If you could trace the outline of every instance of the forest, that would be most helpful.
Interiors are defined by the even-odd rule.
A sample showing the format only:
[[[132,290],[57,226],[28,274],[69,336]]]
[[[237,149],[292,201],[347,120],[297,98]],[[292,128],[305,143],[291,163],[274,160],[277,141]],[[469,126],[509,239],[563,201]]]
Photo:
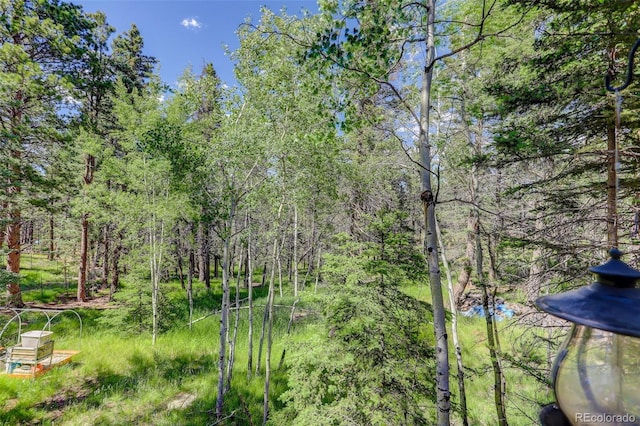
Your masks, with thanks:
[[[7,266],[0,270],[0,349],[14,345],[19,332],[52,328],[56,348],[80,350],[71,362],[32,380],[0,376],[0,424],[116,425],[535,425],[540,408],[555,401],[550,376],[553,360],[569,325],[537,311],[536,298],[589,284],[593,279],[587,268],[606,262],[608,248],[619,247],[632,267],[640,254],[640,124],[636,81],[621,90],[607,90],[626,81],[629,51],[640,34],[640,3],[628,0],[318,0],[319,12],[294,14],[263,9],[258,19],[238,23],[239,49],[229,52],[235,63],[235,84],[221,81],[213,63],[186,67],[176,86],[160,80],[158,59],[145,53],[144,36],[135,25],[118,34],[107,17],[62,0],[0,0],[0,250]],[[76,312],[48,322],[43,310]],[[24,311],[19,324],[11,318]]]

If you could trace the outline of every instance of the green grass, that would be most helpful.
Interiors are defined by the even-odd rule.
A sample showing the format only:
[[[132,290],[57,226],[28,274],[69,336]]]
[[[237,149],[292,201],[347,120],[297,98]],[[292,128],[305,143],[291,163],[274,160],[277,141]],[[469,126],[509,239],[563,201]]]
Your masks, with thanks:
[[[133,336],[125,339],[108,331],[94,332],[80,340],[76,337],[56,335],[56,348],[81,349],[73,363],[55,369],[36,380],[23,380],[0,377],[0,405],[4,405],[4,412],[0,413],[0,424],[16,424],[24,422],[52,422],[71,425],[102,424],[206,424],[212,422],[217,376],[218,317],[212,317],[194,324],[192,331],[184,328],[163,334],[152,347],[150,335]],[[227,397],[227,411],[236,413],[232,424],[249,424],[249,414],[255,423],[261,416],[261,408],[263,381],[261,375],[246,383],[246,329],[238,337],[232,392]],[[196,401],[185,410],[168,410],[168,404],[181,394],[193,395]],[[273,389],[275,395],[283,391],[285,384],[283,374],[276,374],[273,380]],[[282,349],[279,343],[273,349],[273,365],[277,365]],[[281,331],[285,313],[277,316],[276,327]],[[237,412],[237,408],[242,406],[244,400],[248,412]],[[275,339],[282,341],[281,337],[276,332]]]
[[[23,291],[23,300],[26,302],[36,302],[46,304],[53,304],[63,297],[69,297],[75,295],[75,288],[71,282],[73,280],[68,269],[65,274],[65,267],[61,262],[48,260],[46,255],[42,254],[32,254],[26,253],[22,255],[21,263],[20,284]]]
[[[125,332],[110,325],[114,320],[107,315],[118,310],[101,311],[86,309],[77,310],[83,319],[83,335],[80,339],[79,324],[74,315],[67,314],[57,317],[52,326],[55,336],[55,349],[82,350],[70,364],[56,368],[36,380],[24,380],[0,376],[0,424],[113,425],[127,424],[190,425],[210,424],[214,422],[219,338],[219,315],[214,312],[220,307],[220,280],[213,280],[211,291],[207,291],[202,283],[196,282],[194,290],[194,318],[201,319],[189,330],[187,299],[177,280],[163,285],[167,303],[171,305],[172,323],[170,330],[160,335],[156,345],[152,347],[150,334]],[[225,412],[233,414],[224,424],[261,424],[264,380],[261,373],[247,380],[247,347],[248,311],[241,309],[232,386],[226,397]],[[54,283],[39,284],[33,277],[46,276],[54,280],[60,279],[55,264],[49,264],[40,257],[33,257],[33,269],[25,268],[23,279],[23,297],[25,301],[45,302],[58,300],[64,287]],[[276,308],[272,365],[276,368],[281,356],[290,310],[286,308]],[[254,293],[255,302],[254,343],[254,367],[257,360],[258,343],[267,288],[255,288]],[[286,387],[285,371],[274,371],[271,384],[274,408],[278,407],[277,397]],[[22,332],[43,327],[47,319],[41,314],[23,314]],[[15,344],[18,335],[17,320],[4,333],[8,344]],[[194,399],[183,409],[168,409],[171,403],[188,397]],[[294,301],[290,295],[275,302],[280,305],[289,305]],[[126,283],[123,293],[137,291],[134,283]],[[230,333],[232,333],[236,314],[232,312]],[[11,318],[5,316],[0,322],[0,328]],[[241,298],[246,298],[246,289],[241,289]],[[75,286],[70,286],[70,293],[75,295]],[[262,364],[265,358],[263,349]]]
[[[202,425],[215,423],[215,409],[219,332],[220,281],[214,279],[211,291],[207,291],[202,283],[195,282],[195,318],[200,320],[189,329],[186,297],[178,281],[163,284],[171,321],[167,331],[160,335],[156,345],[152,347],[150,333],[123,329],[120,322],[125,318],[122,308],[106,311],[78,309],[83,321],[83,337],[79,336],[78,320],[72,314],[59,315],[52,325],[57,349],[81,350],[72,363],[55,369],[35,380],[24,380],[0,377],[0,424],[111,425]],[[495,425],[496,417],[493,402],[493,375],[487,349],[484,319],[459,317],[459,331],[465,364],[467,393],[471,425]],[[328,332],[315,324],[318,311],[313,302],[324,294],[323,287],[316,296],[310,286],[298,304],[298,311],[307,314],[294,323],[289,337],[286,332],[293,297],[287,290],[282,300],[276,295],[276,304],[285,306],[276,309],[272,358],[271,410],[277,410],[283,407],[278,398],[287,388],[286,369],[277,369],[284,348],[292,341],[313,340],[314,335]],[[264,380],[262,373],[247,379],[248,311],[241,309],[232,389],[225,395],[225,412],[230,417],[220,424],[243,425],[261,424]],[[507,411],[509,424],[528,426],[535,423],[540,401],[551,401],[548,388],[522,372],[520,368],[504,360],[503,365],[507,379]],[[527,353],[530,359],[546,360],[546,353],[527,330],[510,321],[499,322],[502,351],[511,354]],[[32,269],[25,269],[25,276],[48,276],[52,282],[24,288],[24,300],[57,300],[64,286],[54,283],[61,278],[59,266],[35,255]],[[255,288],[254,361],[255,368],[266,288]],[[24,317],[23,331],[42,328],[46,320],[36,314],[29,314]],[[404,290],[418,299],[430,302],[429,286],[412,286]],[[450,381],[455,407],[459,402],[455,372],[455,357],[451,351],[452,376]],[[3,336],[9,344],[17,338],[17,325],[12,324]],[[127,282],[121,294],[137,295],[135,283]],[[169,404],[194,399],[183,408],[169,409]],[[236,314],[232,311],[230,320],[232,333]],[[459,414],[453,414],[453,424],[460,424]],[[9,318],[1,317],[0,328]],[[246,290],[242,289],[240,298],[246,298]],[[425,329],[425,335],[432,335],[432,329]],[[76,290],[72,285],[69,290],[74,295]],[[431,405],[425,410],[436,410]]]
[[[488,348],[485,318],[471,318],[458,315],[458,332],[465,371],[465,385],[470,424],[477,426],[494,426],[497,422],[496,411],[494,403],[494,377]],[[510,362],[506,359],[502,359],[502,367],[505,374],[507,419],[511,426],[530,426],[538,423],[537,417],[542,402],[553,402],[553,392],[544,384],[524,372],[522,368]],[[545,349],[534,336],[536,330],[519,325],[515,319],[497,322],[501,352],[516,357],[526,352],[534,364],[544,364],[547,356]],[[448,321],[448,333],[450,349],[449,358],[451,367],[450,386],[453,406],[457,408],[460,403],[457,376],[457,369],[450,321]],[[405,287],[405,292],[421,300],[431,303],[431,293],[428,285]],[[461,424],[459,414],[454,414],[452,424]],[[445,306],[448,306],[448,296],[445,289]]]

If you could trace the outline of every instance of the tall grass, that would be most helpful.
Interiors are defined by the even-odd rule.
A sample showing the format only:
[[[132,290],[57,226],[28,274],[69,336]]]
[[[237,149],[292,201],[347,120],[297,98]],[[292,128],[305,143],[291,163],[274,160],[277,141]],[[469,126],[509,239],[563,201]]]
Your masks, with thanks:
[[[34,381],[0,377],[0,424],[111,425],[203,425],[216,423],[215,410],[219,329],[220,281],[214,281],[213,290],[207,291],[201,282],[196,285],[196,321],[189,330],[186,297],[177,280],[163,285],[167,303],[171,304],[171,327],[159,337],[156,345],[152,347],[150,334],[123,330],[110,316],[114,311],[82,309],[83,334],[80,338],[78,320],[72,315],[60,315],[53,324],[56,349],[81,350],[72,363],[54,369]],[[491,426],[497,423],[493,401],[493,376],[487,349],[484,319],[460,317],[459,329],[466,369],[470,424]],[[271,407],[273,411],[283,408],[278,398],[287,388],[286,368],[277,369],[284,350],[293,341],[312,340],[317,333],[327,333],[316,322],[315,298],[327,296],[304,292],[296,310],[305,314],[294,323],[290,334],[286,334],[293,297],[288,293],[281,299],[277,296],[274,323],[274,345],[272,355]],[[219,424],[238,425],[261,424],[264,380],[262,375],[247,374],[248,310],[241,309],[232,386],[225,398],[225,411],[228,417]],[[535,423],[539,402],[549,400],[551,396],[547,387],[505,360],[503,364],[507,382],[507,412],[510,425],[530,426]],[[519,354],[526,349],[528,358],[542,360],[547,356],[542,347],[532,347],[531,331],[508,320],[498,324],[504,353]],[[266,298],[266,289],[258,288],[255,293],[254,366],[257,359],[258,340]],[[405,288],[408,294],[428,302],[430,298],[426,285]],[[40,329],[44,322],[34,314],[26,322],[27,329]],[[41,288],[26,288],[25,300],[39,300],[31,293],[41,293]],[[56,271],[55,266],[33,259],[43,271]],[[458,400],[455,379],[452,373],[451,384],[454,408]],[[37,276],[40,271],[35,267],[27,273]],[[232,312],[230,335],[236,312]],[[129,291],[139,284],[128,283]],[[51,272],[53,281],[61,277]],[[242,289],[241,298],[246,297],[246,290]],[[460,417],[453,415],[454,425]],[[425,410],[436,410],[427,405]],[[433,332],[425,329],[425,335]]]
[[[174,314],[171,329],[160,336],[156,345],[151,346],[151,336],[147,333],[137,334],[110,326],[108,311],[77,309],[83,320],[83,334],[81,338],[78,320],[72,315],[61,315],[52,325],[56,349],[80,350],[71,363],[54,369],[37,379],[24,380],[0,376],[0,424],[45,424],[68,425],[109,424],[197,425],[213,423],[217,374],[220,292],[216,281],[211,292],[207,291],[201,283],[197,283],[195,304],[197,321],[188,329],[186,296],[177,281],[163,285]],[[247,347],[248,311],[241,308],[232,385],[226,397],[225,410],[230,416],[224,424],[257,424],[262,417],[263,377],[254,373],[247,379]],[[290,310],[278,306],[275,310],[273,362],[275,368],[282,352]],[[258,288],[255,292],[254,352],[256,351],[264,309],[266,289]],[[278,396],[286,386],[284,371],[276,371],[272,378],[271,391],[276,408]],[[26,314],[22,331],[42,328],[47,318],[37,314]],[[27,285],[24,289],[24,299],[42,301],[40,288]],[[293,299],[289,296],[275,302],[279,305],[291,305]],[[12,327],[5,334],[18,334],[17,327]],[[27,276],[37,276],[41,272],[34,268]],[[10,317],[4,317],[0,321],[1,328]],[[43,265],[43,271],[55,269]],[[235,314],[231,314],[231,325],[235,320]],[[242,298],[247,291],[242,289]],[[254,364],[258,356],[254,353]]]

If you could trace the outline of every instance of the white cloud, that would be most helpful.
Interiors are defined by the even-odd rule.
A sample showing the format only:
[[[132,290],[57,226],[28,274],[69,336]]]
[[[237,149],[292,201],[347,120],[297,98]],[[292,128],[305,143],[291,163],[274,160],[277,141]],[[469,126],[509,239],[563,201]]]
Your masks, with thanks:
[[[182,20],[180,24],[184,27],[190,29],[198,29],[202,27],[202,23],[192,16],[191,18],[186,18]]]

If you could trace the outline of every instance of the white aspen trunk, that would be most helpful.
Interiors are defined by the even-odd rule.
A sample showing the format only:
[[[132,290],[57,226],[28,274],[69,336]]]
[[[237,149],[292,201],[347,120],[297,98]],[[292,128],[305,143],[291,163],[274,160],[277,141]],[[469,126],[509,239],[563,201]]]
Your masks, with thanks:
[[[247,245],[247,270],[246,272],[247,276],[248,302],[248,345],[247,378],[250,379],[252,374],[253,364],[252,366],[253,358],[253,324],[254,320],[253,315],[254,315],[253,308],[253,282],[252,278],[253,272],[253,267],[251,245],[251,235],[249,235]]]
[[[152,288],[152,345],[156,344],[158,332],[159,316],[158,302],[159,298],[159,284],[161,271],[163,238],[164,234],[164,222],[162,219],[158,225],[155,213],[152,219],[152,223],[149,234],[150,238],[150,246],[151,252],[150,261]],[[156,226],[160,227],[159,232]]]
[[[452,276],[450,270],[440,229],[439,223],[436,220],[436,231],[442,257],[442,262],[445,272],[447,278],[450,309],[452,317],[452,321],[451,328],[455,354],[457,363],[457,374],[460,405],[463,426],[469,426],[465,382],[464,367],[461,348],[458,335],[457,324],[457,307],[454,295],[454,288]]]
[[[219,421],[222,417],[224,400],[225,370],[227,333],[229,317],[230,301],[229,269],[230,249],[230,245],[233,232],[233,227],[236,205],[235,199],[232,199],[230,208],[228,221],[224,231],[223,248],[222,271],[222,291],[223,289],[220,325],[220,347],[218,365],[218,375],[216,409],[216,415]]]
[[[239,296],[240,292],[241,270],[244,259],[244,255],[242,245],[240,249],[241,250],[238,263],[238,272],[236,277],[235,296],[235,318],[233,336],[229,343],[229,356],[227,370],[227,383],[225,392],[230,391],[235,357],[235,351],[237,339],[240,313],[240,298]]]
[[[278,274],[279,292],[280,297],[282,300],[283,294],[283,289],[282,285],[283,281],[282,276],[282,266],[281,255],[284,244],[286,239],[286,235],[284,234],[283,234],[280,245],[278,248],[276,258]]]
[[[422,167],[420,171],[422,192],[421,197],[422,202],[426,234],[424,244],[430,272],[430,285],[432,296],[433,317],[436,346],[436,399],[437,411],[436,420],[438,426],[449,426],[451,406],[450,400],[448,344],[445,313],[439,266],[437,237],[435,230],[436,221],[435,214],[435,201],[431,181],[431,147],[429,139],[429,115],[431,103],[430,98],[431,86],[435,61],[435,0],[427,0],[428,18],[426,44],[426,59],[422,79],[420,113],[419,154]]]
[[[164,232],[164,220],[158,221],[156,213],[156,202],[157,196],[155,188],[149,189],[146,172],[144,173],[144,186],[147,190],[149,203],[147,206],[152,210],[151,221],[148,231],[149,235],[150,253],[149,257],[152,289],[152,345],[156,344],[158,332],[159,314],[158,305],[159,285],[161,269]],[[146,171],[146,162],[143,158],[143,165]],[[169,197],[167,192],[166,197]]]
[[[151,277],[152,294],[151,292],[152,300],[152,345],[155,345],[156,341],[156,328],[157,318],[156,313],[157,311],[155,293],[155,270],[154,247],[154,243],[153,220],[151,225],[148,230],[149,242],[150,255],[149,256],[149,265]]]
[[[262,353],[264,342],[265,333],[269,319],[269,306],[268,302],[264,312],[258,351],[258,356],[256,366],[256,374],[258,374],[260,370],[261,361]],[[275,266],[278,248],[278,241],[277,236],[274,240],[272,259],[272,265],[270,277],[269,282],[269,287],[268,300],[271,296],[271,290],[274,286],[275,274]]]
[[[273,273],[270,281],[268,295],[268,303],[266,308],[268,311],[268,322],[267,345],[265,360],[265,379],[263,405],[263,425],[266,425],[269,413],[269,393],[271,369],[272,336],[273,320],[274,292],[275,292],[273,280]]]

